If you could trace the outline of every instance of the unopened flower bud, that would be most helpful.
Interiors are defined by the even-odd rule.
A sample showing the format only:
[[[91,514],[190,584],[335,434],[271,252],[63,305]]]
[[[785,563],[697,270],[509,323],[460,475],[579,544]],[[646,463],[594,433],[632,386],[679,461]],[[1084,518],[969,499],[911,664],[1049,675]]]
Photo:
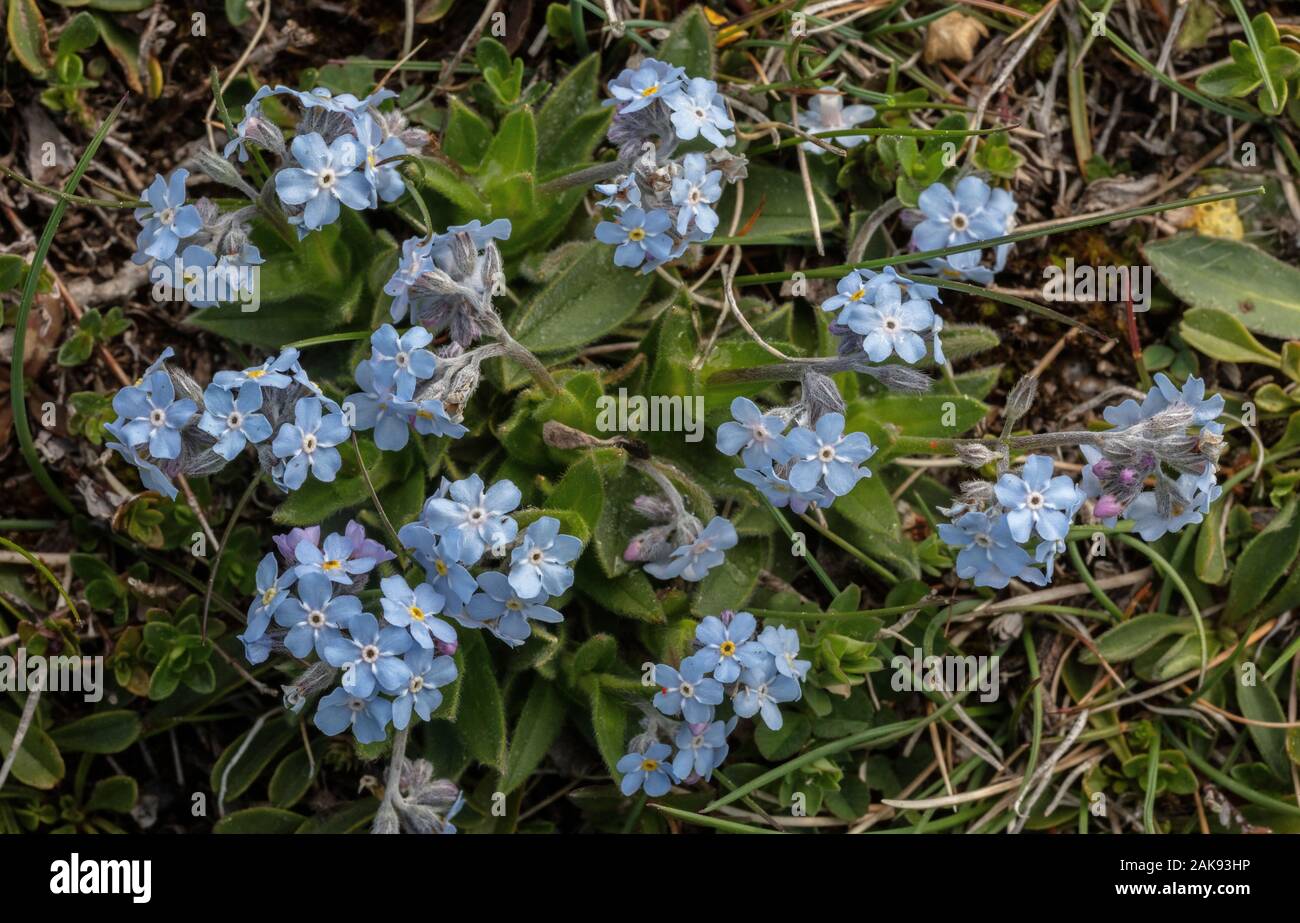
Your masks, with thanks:
[[[845,403],[834,381],[827,376],[810,370],[804,374],[802,381],[802,395],[804,403],[808,406],[811,417],[815,420],[828,413],[845,413]]]
[[[955,450],[958,457],[966,466],[977,468],[982,467],[1003,457],[1003,453],[995,450],[984,443],[971,441],[956,443]]]
[[[557,421],[551,420],[543,424],[543,440],[549,446],[560,449],[579,449],[599,446],[602,441],[587,433]]]
[[[1098,499],[1094,506],[1094,516],[1099,519],[1106,519],[1120,516],[1123,511],[1123,507],[1116,498],[1112,495],[1107,494]]]
[[[323,661],[315,661],[290,685],[281,685],[284,707],[295,713],[299,711],[310,697],[333,684],[338,670]]]
[[[1012,389],[1007,398],[1005,410],[1005,422],[1008,427],[1012,426],[1028,412],[1035,398],[1038,382],[1037,376],[1027,375],[1021,378]]]

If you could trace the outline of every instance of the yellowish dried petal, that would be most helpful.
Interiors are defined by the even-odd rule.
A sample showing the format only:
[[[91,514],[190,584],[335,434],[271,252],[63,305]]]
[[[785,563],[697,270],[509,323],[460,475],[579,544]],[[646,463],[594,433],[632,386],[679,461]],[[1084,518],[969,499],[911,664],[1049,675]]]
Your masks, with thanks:
[[[937,61],[952,61],[963,63],[971,61],[981,38],[988,37],[988,28],[978,19],[954,10],[930,24],[927,29],[924,51],[924,63],[933,63]]]

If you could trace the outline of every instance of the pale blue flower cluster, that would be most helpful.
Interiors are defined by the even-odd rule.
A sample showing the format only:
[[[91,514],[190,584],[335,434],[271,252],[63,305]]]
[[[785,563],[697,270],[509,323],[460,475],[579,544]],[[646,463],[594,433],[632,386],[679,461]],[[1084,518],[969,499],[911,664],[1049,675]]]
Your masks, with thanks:
[[[112,439],[105,444],[138,470],[146,488],[173,498],[178,493],[170,478],[180,472],[183,443],[182,434],[193,422],[198,413],[198,403],[190,397],[177,397],[175,382],[165,367],[165,362],[175,354],[169,346],[134,385],[120,389],[111,401],[118,418],[103,427]]]
[[[247,161],[250,143],[282,157],[289,164],[274,173],[274,190],[300,238],[338,220],[341,204],[358,211],[378,207],[379,202],[394,202],[406,191],[396,159],[409,151],[400,134],[401,122],[380,112],[379,107],[397,94],[385,88],[361,100],[350,94],[333,95],[325,87],[306,92],[282,86],[264,86],[254,94],[224,151],[226,158],[237,151],[241,162]],[[297,102],[302,114],[286,155],[278,130],[262,115],[262,101],[271,96],[282,96]]]
[[[366,611],[360,598],[377,566],[396,557],[380,543],[368,538],[360,525],[351,521],[344,532],[322,537],[320,526],[296,529],[274,538],[281,561],[269,553],[259,564],[245,631],[239,636],[250,663],[259,664],[280,648],[302,661],[315,655],[328,669],[291,703],[296,708],[339,676],[339,687],[320,699],[313,722],[331,736],[350,729],[358,741],[369,744],[385,739],[389,725],[404,731],[414,719],[429,721],[442,702],[441,688],[456,680],[457,630],[449,619],[467,628],[487,630],[513,647],[522,644],[531,633],[530,621],[559,623],[564,616],[546,604],[573,586],[572,564],[583,550],[579,539],[560,533],[558,520],[542,515],[521,533],[511,514],[521,501],[518,489],[507,480],[486,489],[477,474],[461,481],[447,482],[426,503],[419,520],[403,527],[398,537],[424,571],[424,579],[414,584],[400,573],[380,577],[377,613]],[[470,571],[487,555],[507,561],[505,570],[484,569],[476,578]]]
[[[1096,500],[1094,515],[1107,525],[1114,525],[1121,516],[1132,521],[1136,532],[1147,542],[1201,521],[1211,503],[1223,493],[1216,480],[1217,458],[1222,445],[1223,424],[1216,421],[1224,409],[1225,399],[1218,393],[1206,399],[1204,380],[1190,376],[1180,390],[1163,372],[1155,375],[1155,385],[1140,404],[1131,398],[1102,412],[1104,419],[1114,427],[1101,447],[1086,445],[1080,447],[1088,462],[1081,475],[1081,484],[1088,497]]]
[[[376,446],[382,450],[397,451],[407,446],[411,429],[421,434],[459,438],[467,432],[465,427],[450,417],[441,399],[416,395],[421,383],[433,379],[439,363],[428,348],[433,335],[424,327],[414,327],[400,335],[392,325],[385,324],[371,335],[371,356],[357,365],[353,375],[360,391],[346,397],[343,407],[352,406],[354,413],[353,427],[358,430],[372,430]]]
[[[531,622],[559,623],[563,615],[548,604],[568,591],[574,581],[572,565],[583,549],[581,540],[561,532],[558,519],[541,515],[521,533],[513,515],[522,497],[514,483],[504,479],[487,488],[478,474],[453,482],[443,480],[437,492],[426,500],[419,519],[400,528],[399,538],[425,572],[426,582],[438,603],[438,610],[468,629],[484,629],[511,647],[518,647],[532,635]],[[481,564],[485,557],[504,562],[505,570],[484,570],[475,577],[468,569]]]
[[[140,197],[146,204],[134,210],[134,216],[141,226],[132,260],[139,265],[151,264],[150,281],[154,284],[156,296],[168,300],[183,300],[195,307],[210,307],[221,301],[235,301],[252,292],[257,267],[264,262],[258,248],[248,240],[247,210],[223,215],[211,200],[203,198],[192,204],[187,201],[186,183],[190,171],[180,167],[165,178],[158,173]]]
[[[620,162],[628,169],[608,182],[594,186],[603,197],[598,204],[614,210],[613,220],[600,221],[595,231],[596,239],[615,247],[614,264],[647,273],[682,255],[689,245],[711,239],[720,222],[714,207],[721,197],[725,163],[735,159],[724,150],[734,143],[734,137],[723,133],[735,127],[716,83],[701,77],[687,78],[684,69],[647,58],[639,67],[624,69],[608,86],[611,97],[604,104],[618,107],[607,136],[620,147]],[[693,151],[676,160],[671,157],[678,144],[702,138],[716,147],[710,155]]]
[[[812,426],[788,425],[789,415],[765,414],[749,398],[737,397],[731,404],[732,421],[724,422],[717,430],[717,450],[726,455],[740,455],[744,467],[735,469],[735,475],[756,489],[777,508],[790,507],[795,513],[802,513],[815,504],[821,508],[829,507],[836,498],[850,493],[860,479],[872,476],[865,464],[877,450],[864,432],[844,433],[845,419],[841,412],[823,413]]]
[[[956,561],[956,575],[979,586],[1005,588],[1013,578],[1045,587],[1052,578],[1055,558],[1063,549],[1070,525],[1086,499],[1084,492],[1066,475],[1053,476],[1054,460],[1047,455],[1029,455],[1019,475],[1004,472],[992,488],[993,502],[985,509],[969,509],[960,505],[949,512],[955,517],[953,523],[941,523],[938,527],[940,538],[949,545],[960,548]]]
[[[398,266],[385,285],[384,292],[392,296],[390,315],[395,324],[406,318],[433,331],[447,329],[453,342],[461,348],[468,348],[482,333],[482,320],[492,312],[491,298],[501,281],[501,263],[494,241],[508,240],[512,229],[509,219],[496,219],[484,225],[477,219],[463,225],[451,226],[444,232],[423,238],[413,237],[404,241]]]
[[[665,520],[635,535],[624,551],[624,560],[642,563],[646,572],[661,580],[680,578],[692,582],[702,581],[709,571],[721,565],[725,559],[725,552],[736,546],[739,540],[737,532],[729,520],[716,515],[703,527],[697,518],[681,509],[670,510],[664,516],[654,503],[643,512]]]
[[[299,238],[337,221],[343,205],[355,210],[371,209],[401,198],[406,187],[399,170],[400,158],[423,145],[427,133],[409,128],[400,110],[381,112],[379,107],[397,94],[383,89],[363,99],[318,88],[307,93],[283,86],[263,86],[252,96],[222,155],[245,164],[256,149],[276,156],[282,163],[267,183]],[[235,301],[245,303],[256,295],[257,269],[264,261],[257,246],[250,242],[250,221],[260,207],[258,191],[240,176],[234,165],[206,151],[198,157],[200,169],[218,182],[237,188],[249,201],[241,207],[227,211],[206,197],[189,204],[185,186],[190,173],[181,167],[165,178],[159,174],[142,193],[143,204],[134,213],[141,226],[133,261],[142,264],[156,261],[149,272],[158,298],[186,301],[198,309]],[[265,99],[275,96],[296,102],[301,114],[288,147],[280,128],[262,112]]]
[[[784,720],[779,706],[799,700],[811,661],[799,659],[800,639],[797,631],[781,625],[768,625],[760,631],[752,613],[725,611],[718,616],[706,616],[695,629],[696,652],[682,660],[677,669],[663,663],[654,667],[653,681],[660,689],[652,703],[661,715],[681,721],[651,720],[652,730],[633,741],[630,751],[617,763],[623,794],[630,795],[641,789],[654,798],[662,795],[675,783],[690,784],[700,779],[707,781],[728,756],[727,739],[740,718],[761,720],[771,731],[780,730]],[[670,760],[671,747],[656,740],[659,727],[670,735],[677,749]],[[717,719],[716,709],[729,701],[733,715]]]
[[[852,270],[838,281],[835,295],[822,302],[821,309],[835,315],[830,331],[864,353],[872,362],[881,363],[895,355],[907,363],[916,364],[932,351],[935,364],[946,364],[940,337],[942,321],[930,302],[941,301],[937,287],[904,279],[891,266],[878,273],[870,269]]]
[[[275,553],[264,556],[256,573],[257,594],[249,607],[246,629],[239,637],[251,664],[263,663],[278,646],[302,661],[314,656],[339,672],[340,686],[319,700],[313,723],[327,735],[350,729],[361,744],[384,740],[389,724],[399,730],[407,728],[414,717],[427,721],[442,703],[441,689],[457,679],[455,630],[436,616],[442,607],[439,596],[425,583],[412,588],[400,574],[382,578],[381,619],[364,609],[358,594],[367,587],[373,568],[396,557],[379,543],[367,538],[361,526],[351,521],[344,533],[334,533],[320,541],[320,528],[297,529],[275,539],[285,568],[281,574]],[[325,685],[332,681],[334,671],[325,671]]]
[[[203,392],[189,376],[166,366],[174,351],[169,347],[135,384],[117,391],[112,403],[119,417],[104,427],[112,438],[106,445],[139,471],[146,487],[174,499],[177,491],[171,480],[178,475],[209,475],[221,469],[248,445],[256,446],[259,462],[283,491],[297,490],[310,476],[323,482],[333,481],[342,463],[337,447],[351,435],[342,409],[309,378],[292,347],[254,367],[219,371]]]
[[[920,194],[918,204],[924,219],[912,229],[911,247],[917,251],[931,251],[1006,236],[1014,227],[1015,200],[1006,190],[992,188],[982,179],[974,175],[962,178],[952,191],[940,183],[932,184]],[[987,286],[1004,267],[1012,244],[1005,243],[994,247],[991,264],[984,262],[984,250],[974,249],[928,260],[929,271],[945,276],[961,278]]]

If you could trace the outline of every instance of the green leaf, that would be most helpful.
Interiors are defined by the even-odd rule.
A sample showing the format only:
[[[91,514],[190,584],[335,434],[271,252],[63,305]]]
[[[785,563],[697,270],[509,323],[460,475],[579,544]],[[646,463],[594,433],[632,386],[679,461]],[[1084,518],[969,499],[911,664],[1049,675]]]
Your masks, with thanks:
[[[219,797],[223,792],[226,805],[235,800],[251,786],[276,756],[293,740],[297,739],[299,734],[296,722],[272,719],[263,724],[249,740],[252,729],[243,733],[228,746],[214,764],[209,777],[210,790]],[[240,753],[247,740],[249,745]]]
[[[138,739],[142,728],[141,720],[135,712],[120,709],[95,713],[53,729],[50,735],[55,744],[64,752],[83,752],[99,754],[111,754],[123,751]]]
[[[546,353],[589,344],[617,328],[634,314],[649,291],[653,280],[651,276],[638,274],[613,265],[610,249],[596,241],[589,241],[575,251],[571,262],[548,283],[520,306],[509,319],[512,333],[522,344],[535,352]]]
[[[575,569],[578,577],[576,584],[580,592],[602,608],[614,614],[654,624],[662,624],[667,620],[653,585],[641,570],[631,570],[618,576],[611,577],[601,573],[597,567],[584,558]]]
[[[486,214],[489,206],[474,186],[445,163],[429,158],[421,158],[416,162],[418,166],[411,180],[421,195],[435,194],[450,203],[455,210],[450,221],[440,221],[434,216],[435,224],[459,223],[471,216],[481,216]],[[431,207],[437,205],[435,201],[430,203]]]
[[[1220,310],[1208,308],[1192,308],[1186,312],[1180,325],[1179,333],[1188,344],[1214,359],[1226,362],[1253,362],[1277,368],[1280,363],[1279,355],[1261,344],[1247,329],[1238,317]]]
[[[8,0],[7,31],[10,49],[23,67],[37,77],[44,77],[48,66],[53,63],[45,21],[34,0]]]
[[[754,733],[754,741],[763,757],[770,761],[783,761],[794,756],[811,736],[812,726],[808,718],[800,713],[785,714],[781,729],[773,731],[764,724],[758,723]]]
[[[1194,633],[1195,627],[1191,620],[1161,613],[1150,613],[1137,616],[1105,632],[1096,641],[1097,650],[1106,661],[1113,664],[1132,660],[1173,635]],[[1090,650],[1081,650],[1079,656],[1080,662],[1087,664],[1099,664],[1099,658]]]
[[[286,810],[273,807],[254,807],[231,813],[214,824],[213,832],[220,834],[285,834],[294,833],[306,820],[305,816]]]
[[[626,731],[627,716],[625,710],[613,696],[602,688],[597,675],[590,675],[583,680],[591,705],[591,719],[597,748],[609,771],[616,778],[620,777],[615,765],[626,751],[627,736]]]
[[[598,633],[589,638],[574,652],[569,671],[575,679],[590,673],[602,672],[611,669],[616,664],[618,651],[616,639],[610,634]]]
[[[93,336],[86,331],[78,329],[74,331],[61,345],[57,354],[57,363],[64,367],[74,367],[87,361],[92,353],[95,345]]]
[[[1300,500],[1293,498],[1258,535],[1251,539],[1240,554],[1233,574],[1224,615],[1231,623],[1251,614],[1269,596],[1269,591],[1295,562],[1300,552],[1300,516],[1296,513],[1300,505]]]
[[[1224,514],[1227,508],[1226,503],[1216,503],[1211,505],[1203,523],[1199,528],[1194,558],[1196,576],[1203,582],[1213,585],[1221,585],[1227,581],[1228,567],[1224,544]]]
[[[225,11],[227,19],[232,26],[241,26],[251,17],[252,13],[249,7],[247,0],[225,0]]]
[[[58,748],[46,733],[33,722],[28,728],[11,769],[14,780],[33,788],[45,790],[53,788],[64,777],[65,767]],[[10,755],[20,718],[7,712],[0,712],[0,763]]]
[[[539,175],[544,177],[581,163],[589,158],[603,135],[613,109],[600,106],[599,91],[599,55],[593,54],[585,58],[551,90],[537,114],[537,168]]]
[[[508,794],[525,781],[541,762],[563,727],[565,716],[564,700],[555,685],[539,676],[535,680],[512,735],[504,779],[500,790]]]
[[[371,823],[379,804],[377,798],[367,797],[356,801],[348,802],[334,809],[307,819],[294,832],[300,834],[343,834],[355,832]]]
[[[845,431],[866,431],[878,446],[888,441],[890,434],[913,437],[952,437],[961,435],[976,425],[989,412],[986,404],[963,395],[931,394],[887,394],[877,397],[856,399],[848,404]]]
[[[621,467],[623,455],[618,450],[592,450],[571,466],[547,499],[547,503],[551,508],[572,510],[583,519],[590,535],[596,529],[604,504],[604,476],[602,466],[607,469],[612,465],[616,471]],[[598,465],[597,459],[601,459],[602,465]]]
[[[675,66],[685,68],[688,77],[701,77],[710,78],[714,77],[715,59],[712,30],[700,5],[693,5],[676,19],[659,49],[658,59]]]
[[[240,303],[224,304],[191,313],[186,322],[235,341],[275,351],[288,342],[337,331],[356,318],[369,322],[369,311],[378,294],[367,292],[370,263],[381,249],[378,240],[359,213],[344,208],[339,221],[309,235],[294,250],[255,225],[254,241],[261,247],[266,260],[259,273],[260,304],[255,311],[245,311]],[[364,303],[367,311],[363,315],[358,311]]]
[[[105,811],[124,814],[129,813],[134,807],[138,798],[138,785],[133,777],[122,775],[115,775],[101,780],[96,783],[85,806],[87,813]]]
[[[462,633],[461,650],[465,656],[462,674],[460,703],[456,720],[456,724],[470,754],[481,763],[502,771],[506,764],[506,722],[503,702],[490,655],[480,631]]]
[[[698,616],[716,615],[725,609],[738,610],[742,608],[757,585],[760,572],[769,565],[772,552],[770,539],[766,537],[745,538],[725,554],[724,563],[710,570],[702,581],[692,603],[691,612]]]
[[[1280,367],[1284,374],[1294,381],[1300,381],[1300,342],[1290,341],[1282,345]]]
[[[335,513],[370,502],[369,489],[358,465],[357,456],[350,442],[338,446],[343,466],[333,482],[323,482],[311,477],[297,490],[289,494],[273,512],[272,518],[277,524],[304,526],[318,524]],[[397,479],[408,475],[409,468],[408,456],[402,453],[379,451],[369,438],[360,438],[362,461],[376,490],[382,490]]]
[[[0,292],[4,292],[16,287],[28,271],[28,267],[23,258],[15,254],[0,254]]]
[[[492,132],[490,126],[476,113],[453,96],[449,102],[447,124],[442,148],[442,152],[466,170],[474,170],[480,165],[492,142]]]
[[[485,182],[497,178],[515,178],[522,174],[533,174],[536,168],[537,154],[537,135],[534,117],[531,110],[525,107],[510,113],[504,118],[485,155],[482,166]]]
[[[1251,332],[1282,339],[1300,339],[1300,270],[1280,261],[1251,245],[1222,238],[1203,237],[1198,235],[1179,235],[1145,245],[1143,249],[1148,261],[1162,281],[1183,301],[1194,307],[1213,308],[1235,316]]]
[[[1235,670],[1237,683],[1236,694],[1243,716],[1252,721],[1284,724],[1288,719],[1274,691],[1256,675],[1254,685],[1244,685],[1242,670]],[[1270,769],[1279,779],[1290,780],[1290,763],[1286,750],[1286,729],[1249,724],[1247,729],[1261,756]]]
[[[878,475],[860,480],[850,493],[837,499],[831,512],[833,521],[844,520],[849,526],[844,531],[845,537],[873,559],[882,559],[892,565],[893,569],[912,579],[921,577],[914,544],[903,539],[899,515],[889,491],[883,480]]]
[[[1232,60],[1226,60],[1212,67],[1197,79],[1196,86],[1200,92],[1213,97],[1222,97],[1240,98],[1247,96],[1262,84],[1263,80],[1257,67]]]
[[[743,231],[753,215],[758,215],[746,232],[734,239],[718,234],[707,243],[711,246],[732,242],[748,245],[771,244],[797,244],[810,245],[812,241],[812,225],[807,200],[799,173],[751,163],[745,184],[745,198],[739,227]],[[840,216],[833,201],[823,190],[814,186],[814,198],[823,235],[840,227]],[[729,185],[716,208],[726,227],[734,208],[736,190]]]
[[[57,45],[57,56],[61,58],[68,55],[73,55],[93,45],[99,39],[99,32],[97,24],[92,14],[83,11],[75,16],[64,28],[60,34]]]
[[[268,786],[268,797],[273,806],[285,809],[292,808],[309,790],[312,782],[320,768],[326,745],[325,738],[317,738],[313,743],[311,753],[304,747],[297,748],[282,759],[273,774]]]
[[[997,347],[1001,341],[997,333],[987,326],[979,324],[945,324],[942,337],[943,352],[949,363],[959,362]],[[923,364],[932,365],[932,357],[927,356]]]
[[[134,92],[143,93],[145,89],[141,76],[139,37],[136,33],[120,26],[110,17],[101,13],[93,13],[94,18],[105,47],[116,61],[129,88]]]

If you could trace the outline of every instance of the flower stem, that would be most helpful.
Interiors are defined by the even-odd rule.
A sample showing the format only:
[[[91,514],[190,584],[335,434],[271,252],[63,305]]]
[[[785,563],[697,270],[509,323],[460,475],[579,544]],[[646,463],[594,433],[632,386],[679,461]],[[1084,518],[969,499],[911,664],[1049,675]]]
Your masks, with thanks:
[[[397,555],[400,568],[405,571],[407,564],[404,547],[379,498],[361,454],[359,442],[354,431],[351,437],[359,468],[371,496],[374,507],[393,544],[393,549]]]

